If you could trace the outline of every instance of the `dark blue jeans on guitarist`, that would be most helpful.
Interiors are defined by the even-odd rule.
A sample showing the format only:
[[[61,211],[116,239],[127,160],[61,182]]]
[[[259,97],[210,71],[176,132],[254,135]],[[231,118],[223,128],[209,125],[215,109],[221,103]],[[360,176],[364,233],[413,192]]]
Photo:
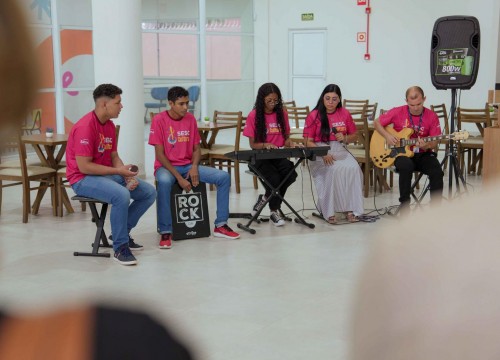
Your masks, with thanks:
[[[429,179],[431,202],[434,204],[439,204],[442,198],[443,180],[444,173],[443,172],[440,164],[434,152],[428,151],[430,152],[415,153],[413,157],[400,156],[395,159],[395,166],[399,176],[400,201],[402,207],[409,205],[411,193],[411,184],[414,170],[428,175]]]

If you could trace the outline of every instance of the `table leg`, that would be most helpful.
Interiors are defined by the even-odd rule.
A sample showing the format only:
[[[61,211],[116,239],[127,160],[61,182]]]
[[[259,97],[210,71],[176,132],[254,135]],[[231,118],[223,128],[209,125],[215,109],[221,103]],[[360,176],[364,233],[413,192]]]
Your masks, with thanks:
[[[219,129],[213,129],[210,135],[210,138],[208,142],[208,148],[211,148],[212,146],[215,142],[216,137],[219,131]]]
[[[199,134],[201,139],[201,147],[204,148],[208,149],[210,148],[207,140],[209,132],[210,131],[205,131],[199,130]]]

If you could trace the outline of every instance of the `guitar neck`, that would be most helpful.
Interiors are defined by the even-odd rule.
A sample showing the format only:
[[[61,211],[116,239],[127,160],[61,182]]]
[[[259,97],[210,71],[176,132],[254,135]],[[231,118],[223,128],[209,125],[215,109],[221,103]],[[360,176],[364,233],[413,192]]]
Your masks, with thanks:
[[[451,136],[449,135],[439,135],[437,136],[433,136],[421,138],[422,140],[426,142],[430,141],[434,141],[443,139],[448,138]],[[416,144],[418,142],[418,138],[414,138],[410,139],[402,139],[400,140],[401,144],[401,146],[405,146],[412,145]]]

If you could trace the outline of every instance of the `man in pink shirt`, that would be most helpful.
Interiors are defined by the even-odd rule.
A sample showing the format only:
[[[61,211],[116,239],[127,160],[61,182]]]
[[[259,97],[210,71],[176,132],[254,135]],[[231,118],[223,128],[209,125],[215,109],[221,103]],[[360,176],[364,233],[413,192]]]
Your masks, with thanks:
[[[442,197],[443,179],[444,174],[434,151],[438,144],[437,140],[426,142],[421,138],[432,136],[441,135],[441,130],[439,120],[436,114],[431,110],[424,107],[425,97],[423,90],[418,86],[412,86],[406,92],[406,99],[407,105],[394,108],[382,115],[374,121],[374,127],[386,140],[388,145],[398,145],[399,139],[384,129],[388,125],[393,124],[394,130],[398,132],[405,128],[412,128],[414,131],[410,138],[418,138],[418,144],[412,149],[415,153],[413,157],[409,157],[401,156],[397,157],[394,164],[399,175],[399,184],[400,196],[399,200],[401,204],[400,209],[404,211],[408,209],[410,202],[411,180],[414,171],[422,172],[429,176],[429,180],[431,200],[434,203],[440,203]]]
[[[95,109],[84,116],[73,126],[69,135],[66,151],[67,170],[66,175],[75,193],[81,196],[94,198],[111,204],[110,220],[113,238],[114,259],[123,265],[133,265],[137,263],[136,258],[132,255],[131,250],[143,250],[142,246],[134,242],[129,233],[137,224],[140,218],[153,203],[156,196],[155,188],[150,184],[134,177],[139,173],[132,169],[132,164],[124,165],[117,152],[117,142],[115,128],[112,118],[117,118],[122,108],[121,97],[122,90],[113,84],[102,84],[95,89],[93,93]]]
[[[168,101],[170,109],[160,113],[153,118],[150,131],[149,144],[155,146],[155,175],[157,182],[157,229],[161,237],[159,244],[160,249],[171,249],[172,231],[172,215],[170,205],[170,199],[171,189],[175,182],[187,192],[198,185],[200,181],[217,185],[217,215],[215,221],[214,236],[235,239],[241,237],[227,225],[229,214],[229,199],[230,175],[226,172],[210,167],[199,165],[201,156],[199,135],[196,120],[192,114],[188,112],[189,94],[186,89],[179,87],[172,87],[168,93]]]

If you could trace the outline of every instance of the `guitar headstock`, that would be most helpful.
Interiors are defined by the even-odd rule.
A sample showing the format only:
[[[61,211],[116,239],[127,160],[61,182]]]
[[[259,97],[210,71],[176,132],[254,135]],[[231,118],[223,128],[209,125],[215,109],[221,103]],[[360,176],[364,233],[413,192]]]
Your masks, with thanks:
[[[468,139],[469,135],[469,134],[467,131],[463,130],[462,131],[458,131],[454,133],[451,135],[451,139],[455,141],[463,141]]]

